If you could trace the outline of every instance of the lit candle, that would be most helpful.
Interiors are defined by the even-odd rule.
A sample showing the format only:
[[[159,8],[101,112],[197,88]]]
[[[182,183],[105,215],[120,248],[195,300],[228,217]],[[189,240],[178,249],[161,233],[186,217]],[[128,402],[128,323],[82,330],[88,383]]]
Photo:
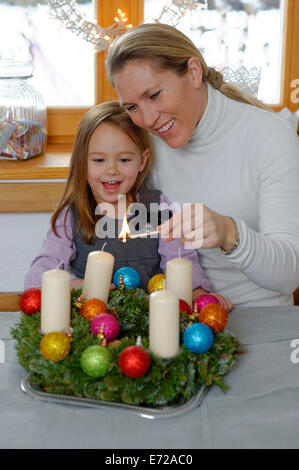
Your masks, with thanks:
[[[46,334],[54,331],[65,332],[70,326],[71,293],[70,278],[70,274],[66,271],[58,269],[54,269],[44,272],[42,275],[41,298],[41,333]]]
[[[105,303],[107,303],[111,284],[114,264],[114,256],[111,254],[102,250],[103,251],[94,251],[89,253],[86,266],[82,295],[87,299],[92,298],[97,298],[101,300]]]
[[[193,266],[191,261],[184,258],[179,257],[168,261],[166,264],[166,285],[167,289],[189,304],[192,308],[192,301],[193,283],[192,274]]]
[[[171,292],[165,289],[151,293],[149,300],[149,346],[151,351],[155,354],[163,358],[170,358],[178,354],[180,345],[180,330],[179,307],[179,298]]]

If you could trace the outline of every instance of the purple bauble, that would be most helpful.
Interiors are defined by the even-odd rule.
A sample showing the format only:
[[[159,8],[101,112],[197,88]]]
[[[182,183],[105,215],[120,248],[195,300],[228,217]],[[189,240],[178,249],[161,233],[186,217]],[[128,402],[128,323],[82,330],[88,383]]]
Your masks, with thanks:
[[[209,304],[220,304],[219,300],[214,296],[211,294],[202,294],[199,296],[194,300],[194,304],[196,304],[198,312],[204,307]]]
[[[98,315],[91,321],[90,325],[91,333],[97,336],[100,332],[101,328],[101,325],[104,324],[104,335],[108,342],[112,341],[118,336],[119,330],[119,323],[117,319],[112,315],[108,313],[102,313]]]

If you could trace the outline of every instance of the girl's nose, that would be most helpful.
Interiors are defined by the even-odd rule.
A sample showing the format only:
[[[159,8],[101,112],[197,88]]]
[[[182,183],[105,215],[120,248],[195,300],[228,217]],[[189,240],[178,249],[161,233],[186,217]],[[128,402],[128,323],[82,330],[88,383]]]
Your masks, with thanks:
[[[106,172],[107,174],[114,175],[118,173],[119,171],[116,163],[114,162],[109,162],[107,163]]]

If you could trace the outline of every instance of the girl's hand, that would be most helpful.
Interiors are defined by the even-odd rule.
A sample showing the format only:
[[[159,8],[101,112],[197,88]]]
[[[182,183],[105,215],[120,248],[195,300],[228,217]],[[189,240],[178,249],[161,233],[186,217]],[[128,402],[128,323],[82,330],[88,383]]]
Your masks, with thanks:
[[[194,249],[201,248],[213,248],[220,247],[227,251],[234,246],[237,236],[235,226],[231,218],[220,214],[210,209],[201,203],[193,203],[174,216],[158,228],[164,241],[170,241],[176,238],[180,238],[185,247]]]
[[[73,278],[75,279],[71,279],[71,289],[79,289],[83,287],[83,285],[84,279],[83,279]]]
[[[71,280],[71,289],[78,289],[83,287],[84,279],[78,279],[76,278]],[[116,287],[115,286],[113,283],[111,283],[110,288],[110,290],[115,290]]]

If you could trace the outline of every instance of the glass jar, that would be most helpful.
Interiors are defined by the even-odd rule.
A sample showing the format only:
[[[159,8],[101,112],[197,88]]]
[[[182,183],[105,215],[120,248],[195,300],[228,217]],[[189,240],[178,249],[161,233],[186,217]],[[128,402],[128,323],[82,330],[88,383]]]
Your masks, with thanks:
[[[28,83],[28,79],[32,78],[32,68],[29,64],[24,64],[9,60],[2,60],[0,63],[0,159],[24,160],[38,155],[45,151],[47,134],[46,125],[46,109],[41,93]]]

